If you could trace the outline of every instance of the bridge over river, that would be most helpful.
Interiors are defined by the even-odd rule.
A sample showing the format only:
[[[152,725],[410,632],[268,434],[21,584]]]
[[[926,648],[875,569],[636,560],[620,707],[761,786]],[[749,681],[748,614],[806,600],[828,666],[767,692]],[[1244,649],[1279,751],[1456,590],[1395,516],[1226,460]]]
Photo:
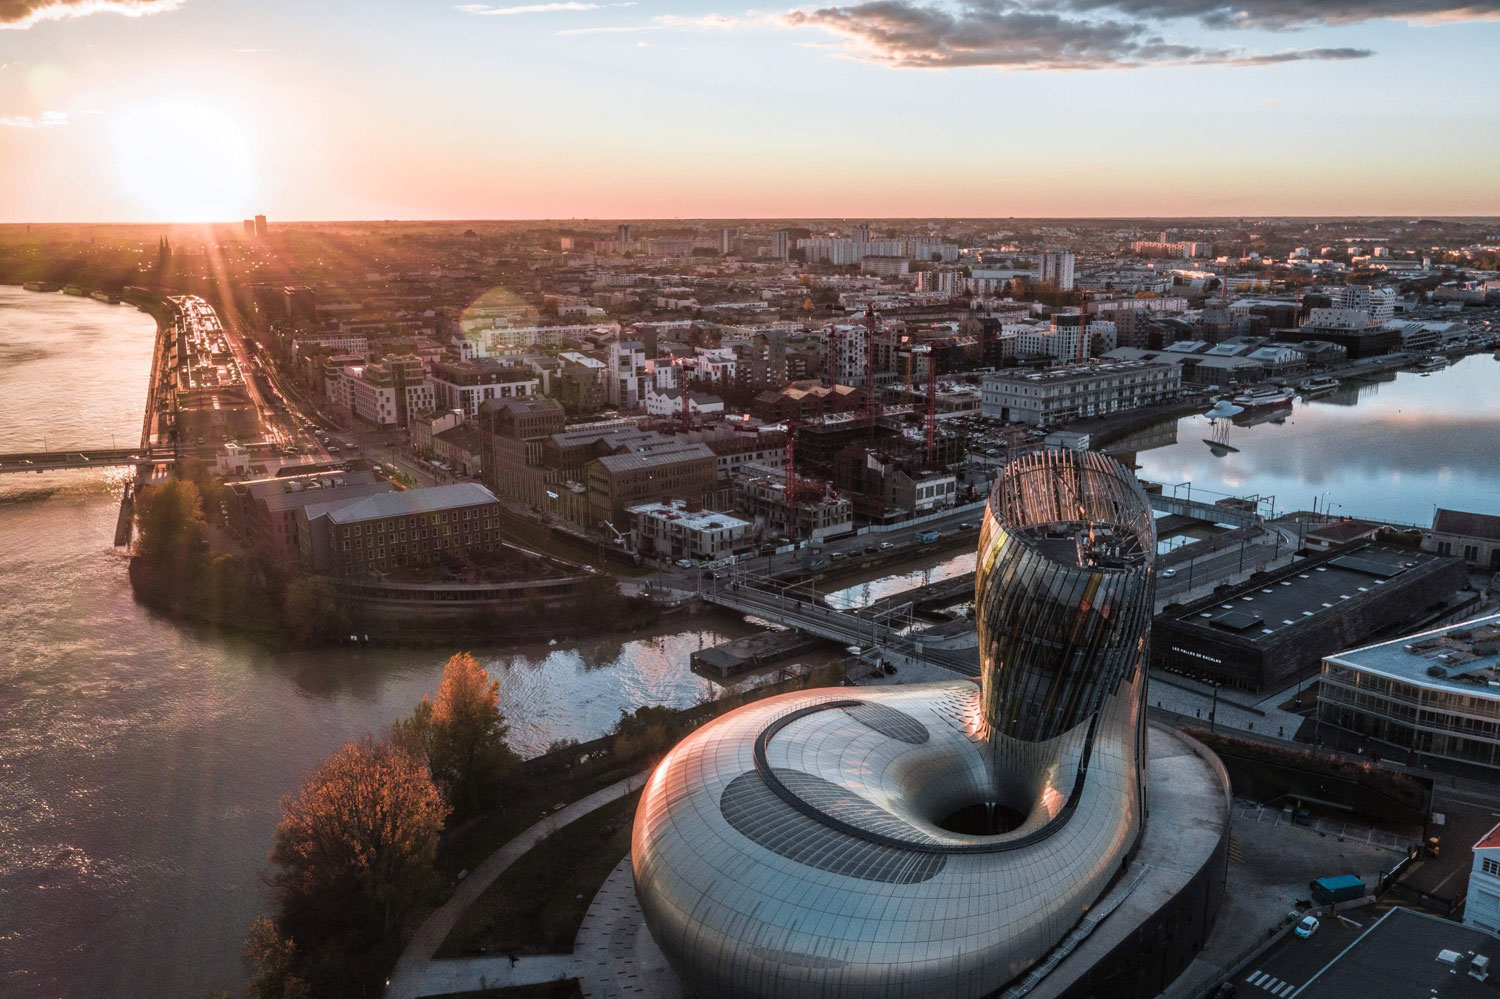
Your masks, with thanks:
[[[98,448],[71,450],[0,453],[0,473],[44,472],[53,470],[152,465],[176,460],[176,454],[172,448]]]
[[[905,628],[905,605],[893,607],[890,615],[863,616],[829,607],[806,585],[791,586],[742,574],[734,577],[704,582],[699,594],[705,601],[848,646],[873,647],[884,653],[930,664],[966,677],[977,677],[979,672],[976,649],[939,647],[940,640]]]

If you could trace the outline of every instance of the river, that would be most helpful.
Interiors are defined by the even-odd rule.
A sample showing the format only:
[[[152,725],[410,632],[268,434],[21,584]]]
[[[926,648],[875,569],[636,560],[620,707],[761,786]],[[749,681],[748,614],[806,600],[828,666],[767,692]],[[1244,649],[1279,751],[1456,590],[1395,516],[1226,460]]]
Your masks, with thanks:
[[[10,999],[113,995],[185,997],[241,986],[240,942],[252,918],[267,907],[261,880],[281,795],[294,791],[303,777],[342,742],[385,729],[437,686],[442,664],[454,649],[269,652],[252,641],[175,625],[146,611],[131,598],[123,554],[111,548],[121,477],[79,471],[0,476],[0,775],[0,994]],[[130,307],[0,286],[0,451],[92,444],[138,441],[155,322]],[[716,688],[688,670],[688,652],[753,630],[734,619],[714,617],[633,637],[473,651],[499,679],[515,748],[533,755],[558,738],[590,739],[606,732],[624,708],[649,703],[688,707]]]
[[[1200,415],[1179,420],[1174,444],[1137,453],[1140,477],[1165,484],[1169,495],[1174,484],[1192,482],[1192,496],[1212,501],[1226,495],[1275,497],[1276,511],[1327,509],[1333,513],[1430,527],[1436,506],[1500,515],[1500,363],[1487,353],[1471,355],[1436,373],[1397,372],[1391,381],[1354,381],[1330,395],[1310,400],[1298,398],[1285,422],[1228,427],[1223,441],[1237,450],[1212,449],[1204,441],[1215,439],[1213,422]],[[1185,485],[1176,494],[1187,496]]]

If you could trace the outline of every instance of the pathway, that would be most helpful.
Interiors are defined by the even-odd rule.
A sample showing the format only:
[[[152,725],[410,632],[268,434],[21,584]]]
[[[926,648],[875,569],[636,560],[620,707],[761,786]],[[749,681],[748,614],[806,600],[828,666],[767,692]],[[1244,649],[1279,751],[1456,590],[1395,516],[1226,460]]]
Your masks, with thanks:
[[[476,988],[481,974],[491,988],[504,984],[528,984],[572,975],[557,975],[555,966],[546,962],[571,962],[573,955],[544,955],[533,958],[520,958],[512,969],[508,957],[479,959],[475,961],[433,962],[433,956],[464,913],[509,866],[553,832],[611,802],[624,797],[643,787],[650,773],[646,771],[606,787],[537,821],[488,857],[458,885],[452,897],[425,920],[407,944],[387,983],[385,995],[390,999],[416,999],[424,995],[461,991],[455,988],[428,989],[428,974],[444,978],[444,966],[453,964],[452,973],[461,974],[466,966],[471,977],[466,988]],[[501,981],[504,975],[519,976],[507,982]],[[542,976],[520,980],[525,974]]]

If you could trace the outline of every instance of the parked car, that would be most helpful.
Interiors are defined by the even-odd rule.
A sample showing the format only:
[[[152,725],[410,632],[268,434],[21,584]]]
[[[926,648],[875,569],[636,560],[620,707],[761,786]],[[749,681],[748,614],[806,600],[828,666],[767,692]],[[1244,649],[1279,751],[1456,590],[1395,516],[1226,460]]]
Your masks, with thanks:
[[[1311,914],[1303,918],[1297,925],[1294,931],[1299,938],[1306,939],[1311,937],[1318,929],[1320,925],[1319,920]]]
[[[894,544],[890,542],[881,542],[878,547],[882,550],[888,550],[893,548]]]
[[[1164,570],[1161,574],[1163,578],[1173,578],[1176,574],[1176,570],[1170,568]]]

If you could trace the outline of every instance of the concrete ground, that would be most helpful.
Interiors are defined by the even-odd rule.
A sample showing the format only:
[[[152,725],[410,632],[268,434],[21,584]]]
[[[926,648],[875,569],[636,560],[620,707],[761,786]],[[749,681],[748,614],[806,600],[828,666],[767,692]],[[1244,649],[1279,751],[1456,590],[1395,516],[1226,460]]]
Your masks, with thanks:
[[[1347,911],[1334,916],[1318,915],[1319,925],[1310,937],[1303,939],[1290,932],[1249,966],[1236,974],[1234,981],[1240,996],[1267,996],[1285,999],[1306,983],[1371,925],[1381,915],[1372,905]]]
[[[1297,901],[1309,899],[1308,883],[1318,877],[1348,873],[1359,875],[1373,890],[1380,874],[1394,866],[1405,855],[1402,850],[1361,838],[1352,825],[1342,836],[1282,821],[1278,810],[1261,811],[1256,805],[1236,799],[1231,820],[1230,860],[1226,880],[1226,895],[1210,940],[1198,957],[1163,995],[1164,999],[1186,999],[1219,979],[1225,971],[1286,923]],[[1242,995],[1255,995],[1254,987],[1237,980]],[[1281,975],[1270,975],[1285,982],[1291,979]]]
[[[1209,725],[1209,715],[1214,714],[1214,728],[1251,732],[1273,738],[1293,739],[1304,721],[1303,717],[1281,709],[1265,700],[1251,700],[1255,695],[1220,689],[1216,699],[1212,687],[1197,681],[1156,670],[1152,672],[1148,692],[1148,707],[1168,711],[1184,719],[1196,720],[1206,729]]]

